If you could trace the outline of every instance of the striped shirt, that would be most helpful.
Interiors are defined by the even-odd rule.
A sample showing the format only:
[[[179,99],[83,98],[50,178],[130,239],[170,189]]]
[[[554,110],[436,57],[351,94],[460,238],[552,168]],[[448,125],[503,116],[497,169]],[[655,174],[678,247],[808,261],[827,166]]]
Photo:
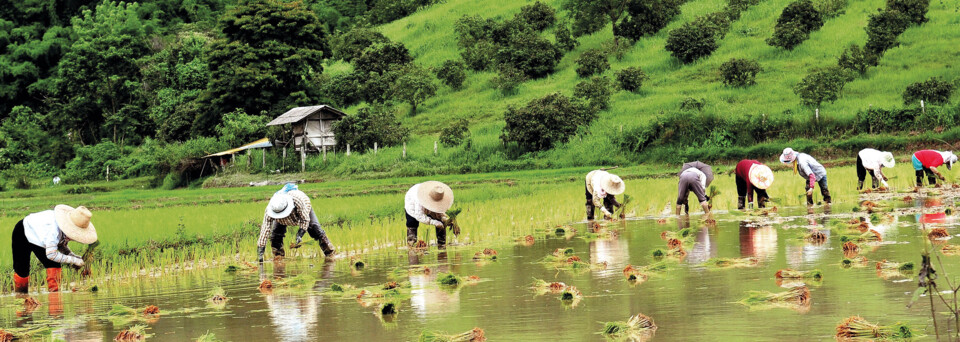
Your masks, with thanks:
[[[71,251],[67,245],[70,240],[66,237],[60,229],[56,221],[55,215],[53,209],[41,212],[35,213],[29,215],[23,219],[24,230],[24,234],[30,243],[37,246],[44,247],[47,259],[59,263],[73,264],[79,266],[83,265],[82,259]]]
[[[266,214],[269,208],[265,209],[265,212],[258,241],[258,247],[265,247],[268,241],[272,236],[274,222],[286,226],[298,226],[301,231],[306,230],[310,223],[310,214],[312,210],[310,199],[306,194],[298,190],[293,190],[286,193],[292,197],[295,208],[287,217],[280,219],[275,219]]]

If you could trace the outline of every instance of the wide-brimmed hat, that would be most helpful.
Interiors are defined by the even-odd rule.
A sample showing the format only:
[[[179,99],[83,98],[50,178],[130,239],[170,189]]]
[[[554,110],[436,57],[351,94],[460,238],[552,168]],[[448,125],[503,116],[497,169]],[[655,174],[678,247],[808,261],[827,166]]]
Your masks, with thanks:
[[[945,162],[947,165],[948,169],[952,169],[952,165],[958,161],[958,157],[951,151],[947,151],[946,154],[948,155],[946,159],[945,157]]]
[[[54,209],[56,223],[65,236],[70,239],[85,244],[91,244],[97,241],[98,237],[94,226],[91,222],[92,213],[86,207],[82,206],[75,208],[65,205],[57,205]]]
[[[293,197],[284,192],[276,192],[271,198],[267,207],[266,214],[270,217],[276,219],[282,219],[288,217],[293,211],[295,207]]]
[[[780,158],[781,163],[789,163],[793,162],[796,158],[797,153],[791,148],[785,148],[782,153],[780,157]]]
[[[625,184],[619,176],[612,174],[607,173],[600,181],[601,187],[607,194],[614,195],[619,195],[625,192]]]
[[[454,198],[452,190],[449,186],[441,182],[435,181],[426,181],[428,182],[421,183],[417,193],[417,197],[422,206],[431,212],[440,213],[444,213],[452,206]]]
[[[774,175],[772,171],[768,166],[761,164],[755,164],[750,167],[748,175],[749,180],[753,186],[759,189],[768,189],[772,184],[774,180]]]
[[[881,163],[884,167],[889,168],[893,168],[895,165],[895,158],[892,152],[883,152]]]

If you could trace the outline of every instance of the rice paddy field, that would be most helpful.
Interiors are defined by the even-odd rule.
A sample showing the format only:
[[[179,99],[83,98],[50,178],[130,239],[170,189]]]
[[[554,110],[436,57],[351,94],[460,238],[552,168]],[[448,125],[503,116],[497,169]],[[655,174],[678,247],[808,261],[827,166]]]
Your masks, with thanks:
[[[737,212],[734,179],[719,165],[713,187],[714,223],[705,220],[697,209],[689,218],[671,215],[676,195],[676,178],[663,176],[664,169],[625,168],[618,171],[627,178],[627,220],[594,224],[584,222],[582,169],[441,178],[453,186],[464,232],[443,253],[434,247],[413,251],[403,245],[402,193],[420,178],[302,184],[323,222],[329,234],[341,256],[325,261],[313,239],[280,262],[256,263],[255,240],[265,201],[277,187],[163,191],[151,190],[68,195],[52,190],[37,191],[23,202],[59,201],[73,205],[91,203],[101,242],[91,278],[82,279],[66,268],[63,293],[47,293],[35,268],[30,296],[38,305],[24,304],[24,298],[9,293],[0,295],[0,328],[16,334],[32,333],[36,340],[107,341],[135,333],[152,340],[191,341],[202,337],[228,341],[255,340],[301,341],[318,339],[415,341],[461,334],[472,339],[480,328],[488,340],[741,340],[830,340],[847,317],[859,315],[866,323],[851,319],[844,332],[893,331],[926,340],[957,333],[956,325],[939,299],[934,304],[939,331],[933,328],[930,297],[922,296],[911,306],[924,250],[933,251],[941,289],[960,272],[950,239],[958,234],[953,202],[960,192],[951,186],[913,190],[913,170],[904,162],[888,172],[892,189],[885,193],[858,194],[853,166],[827,169],[834,204],[804,207],[802,178],[781,170],[770,192],[777,210]],[[43,209],[8,198],[0,203],[6,212],[1,225],[9,228],[26,212]],[[10,274],[9,250],[1,250],[5,274]],[[432,229],[420,228],[421,239],[433,243]],[[940,227],[940,237],[930,240],[926,233]],[[152,304],[159,313],[142,313]]]

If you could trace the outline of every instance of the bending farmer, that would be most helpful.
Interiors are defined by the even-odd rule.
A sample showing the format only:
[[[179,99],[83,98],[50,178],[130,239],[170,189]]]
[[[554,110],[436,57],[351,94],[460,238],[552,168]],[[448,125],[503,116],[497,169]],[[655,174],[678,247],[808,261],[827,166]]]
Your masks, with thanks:
[[[894,155],[890,152],[886,152],[868,148],[862,150],[858,153],[857,162],[858,190],[862,190],[867,172],[870,171],[872,178],[872,188],[876,190],[881,183],[884,188],[888,187],[887,178],[881,171],[882,167],[892,168],[896,165]]]
[[[587,220],[593,220],[597,206],[601,209],[605,219],[612,219],[614,208],[622,205],[616,201],[615,196],[621,194],[625,191],[625,185],[621,178],[604,170],[594,170],[587,174],[585,180],[585,186],[586,208]]]
[[[807,203],[809,205],[813,205],[813,193],[814,183],[819,184],[821,193],[824,196],[824,203],[831,204],[831,197],[828,187],[826,169],[809,154],[797,152],[790,148],[786,148],[780,157],[780,161],[785,164],[792,164],[796,173],[808,181],[805,184]]]
[[[325,256],[330,257],[335,253],[333,245],[320,225],[316,215],[312,208],[310,198],[293,184],[286,184],[284,188],[274,194],[269,202],[265,212],[258,241],[258,261],[262,263],[267,240],[270,240],[274,256],[285,256],[283,241],[288,226],[298,226],[299,230],[296,236],[297,245],[301,244],[304,233],[309,233],[311,237],[318,241]]]
[[[935,185],[937,177],[944,181],[943,175],[935,169],[946,163],[948,170],[952,169],[952,165],[957,161],[957,156],[953,153],[949,151],[944,152],[933,150],[922,150],[914,153],[912,160],[912,164],[916,173],[916,180],[917,186],[923,186],[922,177],[925,172],[931,185]]]
[[[701,206],[706,214],[710,214],[710,206],[709,202],[710,198],[706,194],[706,189],[711,183],[714,177],[712,169],[709,165],[697,161],[683,164],[679,176],[678,196],[677,200],[676,211],[677,215],[681,215],[681,208],[687,214],[689,214],[689,207],[688,198],[689,192],[693,192],[696,196]]]
[[[28,289],[30,266],[30,253],[34,254],[46,269],[48,292],[58,292],[61,276],[61,264],[70,264],[77,268],[83,267],[84,263],[81,257],[73,253],[68,247],[68,241],[74,241],[88,245],[97,243],[97,234],[93,225],[90,221],[92,214],[88,209],[82,206],[75,209],[66,205],[57,205],[54,209],[31,214],[27,216],[16,224],[13,230],[12,241],[12,253],[14,268],[15,292],[26,293]]]
[[[445,249],[446,239],[446,224],[449,220],[445,213],[452,205],[454,197],[451,188],[443,183],[435,181],[429,181],[412,186],[405,195],[404,211],[406,216],[407,240],[408,245],[414,245],[417,241],[417,233],[420,222],[436,227],[437,249]]]
[[[742,211],[745,207],[745,203],[752,203],[754,192],[757,196],[757,206],[760,208],[765,208],[766,202],[770,200],[766,191],[774,180],[774,175],[770,168],[756,160],[741,160],[736,166],[735,171],[738,196],[738,209]]]

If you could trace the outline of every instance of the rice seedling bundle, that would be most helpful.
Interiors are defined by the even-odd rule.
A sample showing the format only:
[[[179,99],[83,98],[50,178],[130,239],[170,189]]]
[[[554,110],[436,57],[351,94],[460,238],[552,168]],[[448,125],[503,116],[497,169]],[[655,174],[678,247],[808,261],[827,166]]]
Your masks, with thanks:
[[[928,234],[928,238],[931,240],[939,240],[947,238],[950,236],[946,229],[941,227],[941,228],[932,228]]]
[[[483,251],[479,251],[474,254],[473,259],[474,260],[496,260],[497,258],[498,252],[495,250],[489,248],[485,248]]]
[[[946,245],[941,248],[941,253],[946,256],[953,256],[960,255],[960,245]]]
[[[642,341],[648,339],[657,329],[655,322],[648,316],[639,313],[628,318],[628,321],[605,322],[601,334],[616,340]]]
[[[852,316],[843,320],[836,328],[836,333],[835,337],[841,339],[856,339],[860,338],[869,339],[908,339],[915,336],[912,330],[909,326],[899,323],[888,326],[883,326],[871,323],[859,316]]]
[[[31,340],[40,335],[44,335],[50,332],[52,328],[45,326],[34,326],[36,327],[6,328],[0,329],[0,342],[5,342],[19,340]]]
[[[679,248],[675,249],[670,249],[666,250],[662,249],[656,249],[652,251],[652,256],[656,259],[660,259],[666,257],[679,259],[683,259],[687,254],[683,248]]]
[[[867,266],[868,261],[865,257],[861,256],[852,256],[854,257],[846,258],[842,259],[841,264],[841,268],[859,268]]]
[[[840,238],[841,242],[845,243],[848,242],[878,242],[883,241],[882,234],[877,231],[873,229],[867,231],[860,234],[850,235],[841,235]]]
[[[663,231],[661,234],[661,239],[665,240],[674,239],[681,239],[692,238],[696,231],[692,228],[685,228],[678,231]]]
[[[797,286],[783,292],[775,293],[764,291],[748,291],[747,295],[737,303],[747,306],[764,306],[768,305],[775,306],[789,305],[804,306],[810,304],[811,298],[809,289],[805,286]]]
[[[362,270],[365,266],[366,264],[364,260],[359,256],[352,256],[351,259],[351,267],[352,267],[357,270]]]
[[[149,306],[145,307],[142,313],[145,315],[157,315],[161,312],[160,311],[158,307],[154,305],[147,305]]]
[[[887,270],[908,271],[913,270],[914,266],[915,265],[911,262],[902,263],[892,262],[885,259],[876,263],[876,270]]]
[[[221,304],[226,302],[229,298],[225,296],[225,292],[223,288],[218,286],[212,289],[209,293],[210,297],[209,301],[215,304]]]
[[[381,315],[394,315],[398,313],[399,303],[395,301],[389,301],[382,304],[381,305],[379,309]]]
[[[440,285],[449,286],[458,286],[463,283],[463,279],[455,274],[449,273],[442,273],[438,276],[437,281]]]
[[[542,295],[548,293],[553,293],[558,294],[568,286],[562,282],[548,282],[541,279],[534,278],[534,282],[532,286],[533,290],[539,295]]]
[[[807,271],[799,271],[791,269],[781,269],[776,272],[775,277],[779,279],[811,279],[818,280],[822,279],[822,272],[818,269]]]
[[[483,330],[477,327],[473,328],[475,329],[456,335],[448,335],[440,332],[428,331],[421,332],[418,342],[481,342],[486,341],[485,334]]]
[[[457,218],[462,211],[462,208],[454,208],[456,209],[451,209],[446,212],[446,220],[443,221],[445,228],[449,229],[457,238],[461,232],[461,228],[458,223]]]
[[[136,309],[119,304],[114,304],[111,309],[107,314],[109,316],[133,316],[138,314],[138,311]]]
[[[669,239],[667,242],[667,247],[672,250],[674,249],[678,249],[683,247],[683,243],[681,240],[677,239]]]
[[[385,290],[389,290],[397,288],[400,286],[396,281],[392,281],[384,284],[382,288]]]
[[[759,264],[759,259],[754,257],[750,257],[746,258],[712,258],[706,261],[704,264],[720,268],[737,268],[754,267]]]
[[[259,284],[258,289],[259,290],[263,291],[266,290],[272,290],[273,286],[272,280],[266,279]]]
[[[208,332],[203,335],[199,336],[196,340],[196,342],[218,342],[220,341],[216,336],[215,334]]]
[[[860,249],[859,245],[851,241],[847,241],[842,244],[842,252],[846,258],[851,258],[855,257],[859,253]]]
[[[114,339],[114,341],[122,342],[133,341],[139,341],[144,340],[147,336],[145,333],[146,325],[136,325],[128,329],[123,330],[118,333]]]
[[[29,297],[24,298],[23,303],[22,303],[25,308],[28,308],[32,309],[40,306],[40,302],[35,299],[35,298],[31,297],[27,296]]]
[[[518,239],[517,242],[522,245],[526,246],[530,246],[534,245],[536,240],[535,239],[533,235],[527,235],[523,237]]]
[[[827,238],[826,234],[819,230],[815,230],[805,236],[804,239],[809,242],[815,244],[821,244],[825,243]]]
[[[582,294],[576,287],[572,286],[566,286],[560,293],[560,301],[578,301],[582,298]]]

